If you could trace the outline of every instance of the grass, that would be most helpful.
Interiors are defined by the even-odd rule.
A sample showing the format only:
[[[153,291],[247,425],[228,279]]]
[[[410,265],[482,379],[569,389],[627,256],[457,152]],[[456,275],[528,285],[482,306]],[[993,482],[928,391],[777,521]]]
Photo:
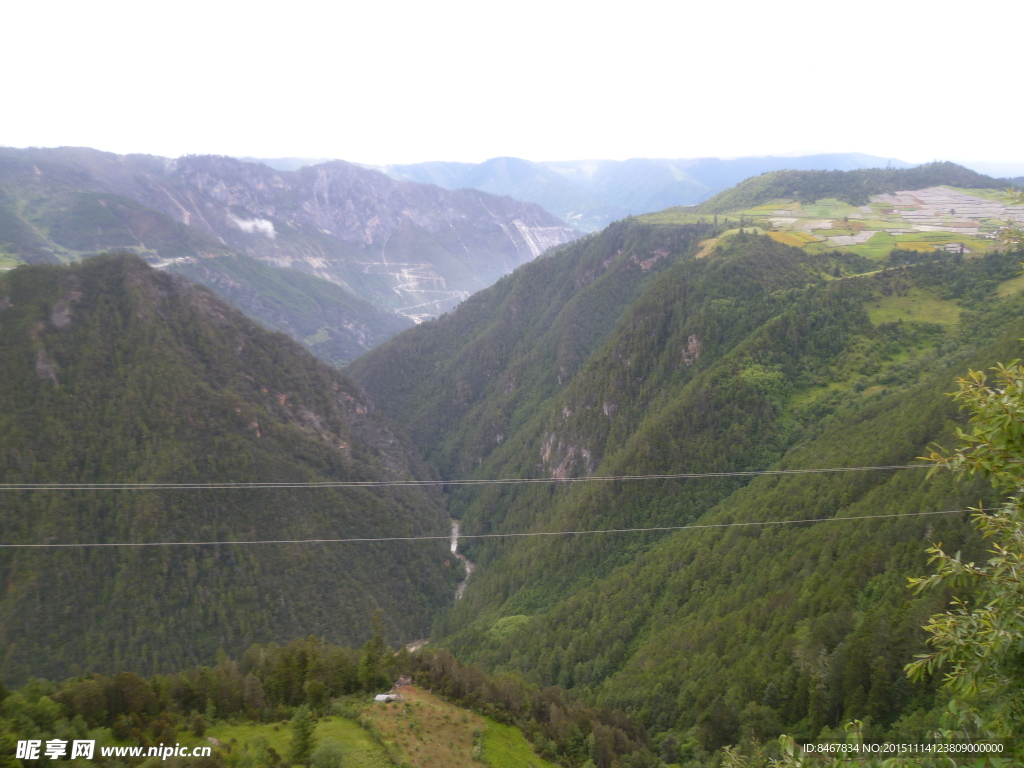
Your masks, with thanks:
[[[713,221],[713,215],[692,213],[688,212],[685,207],[672,207],[659,212],[644,214],[636,217],[638,221],[651,224],[691,224],[705,222],[705,223]],[[720,219],[725,219],[723,215]]]
[[[713,238],[704,240],[699,243],[700,249],[695,255],[695,258],[701,258],[705,257],[711,253],[719,243],[719,238]]]
[[[521,732],[517,728],[489,721],[483,736],[483,758],[485,763],[492,768],[554,768],[554,764],[538,757]]]
[[[373,705],[367,709],[364,716],[380,734],[386,748],[391,755],[415,768],[428,768],[435,766],[472,765],[476,734],[482,734],[487,725],[484,718],[460,708],[413,686],[401,688],[404,701]]]
[[[323,718],[316,724],[315,735],[318,741],[326,738],[335,739],[343,744],[346,764],[363,768],[391,768],[391,764],[383,747],[375,742],[368,732],[353,721],[340,717]],[[238,749],[262,739],[284,759],[288,759],[291,742],[291,730],[288,724],[268,724],[258,723],[234,724],[222,723],[209,728],[205,734]],[[181,734],[182,744],[210,744],[204,739],[197,739],[189,734]]]
[[[930,252],[935,250],[934,246],[930,243],[918,240],[907,239],[898,241],[898,245],[900,249],[922,252]]]
[[[765,204],[746,210],[752,213],[759,214],[768,211],[780,210],[785,209],[792,210],[801,208],[799,203],[789,199],[776,199]]]
[[[1024,275],[1007,280],[999,284],[997,288],[997,293],[999,297],[1004,297],[1020,291],[1024,289]]]
[[[788,245],[799,247],[803,247],[811,243],[820,242],[821,238],[806,232],[794,230],[789,230],[781,231],[777,230],[767,232],[770,237],[778,242]]]
[[[997,202],[1003,203],[1008,205],[1013,204],[1012,200],[1008,197],[1004,189],[975,189],[961,188],[946,186],[946,188],[969,195],[980,198]]]
[[[769,236],[775,241],[789,246],[800,247],[806,245],[808,241],[799,236],[801,233],[782,231],[769,231]]]
[[[759,235],[769,234],[767,229],[755,226],[746,226],[742,229],[748,234],[755,233]],[[721,234],[720,239],[734,236],[738,234],[741,228],[737,227],[737,228],[727,230]]]
[[[926,322],[947,325],[955,324],[959,321],[960,309],[955,301],[941,299],[919,288],[911,288],[904,296],[894,295],[871,300],[866,306],[870,320],[875,325],[893,322]]]
[[[365,711],[365,717],[379,733],[393,762],[406,763],[414,768],[431,768],[435,766],[467,766],[475,764],[474,754],[481,756],[484,764],[494,768],[554,768],[553,764],[538,757],[527,740],[517,728],[502,725],[445,701],[415,686],[406,686],[401,689],[404,701],[385,704],[374,704]]]
[[[861,214],[859,208],[840,201],[836,199],[831,199],[828,198],[819,200],[813,204],[806,204],[802,206],[804,216],[809,218],[834,219],[840,219],[851,214]]]

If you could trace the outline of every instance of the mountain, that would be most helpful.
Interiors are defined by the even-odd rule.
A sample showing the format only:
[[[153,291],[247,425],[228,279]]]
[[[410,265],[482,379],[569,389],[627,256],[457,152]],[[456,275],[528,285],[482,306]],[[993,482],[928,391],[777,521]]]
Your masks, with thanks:
[[[240,255],[181,260],[171,264],[167,270],[210,288],[221,298],[270,329],[283,331],[326,363],[341,367],[414,323],[407,318],[381,310],[337,284],[298,270],[275,267],[258,260]]]
[[[409,427],[413,440],[446,479],[652,477],[646,480],[452,487],[450,505],[466,535],[626,529],[623,533],[471,539],[464,551],[477,565],[462,599],[435,625],[434,641],[491,670],[517,672],[542,685],[560,685],[581,701],[621,709],[644,725],[653,743],[671,745],[669,761],[706,760],[721,745],[787,733],[811,740],[853,718],[870,718],[872,738],[909,738],[938,722],[938,679],[909,684],[901,667],[923,648],[922,623],[944,605],[944,595],[915,596],[906,589],[906,576],[927,573],[925,547],[935,540],[971,559],[984,551],[963,510],[993,495],[985,486],[912,470],[749,476],[750,471],[911,465],[934,442],[949,443],[958,416],[946,394],[965,370],[1019,357],[1024,311],[1017,253],[993,252],[969,259],[939,252],[882,262],[839,252],[812,254],[742,230],[715,243],[709,223],[670,224],[647,217],[620,223],[520,269],[443,317],[397,336],[353,363],[350,373],[374,393],[382,410]],[[696,479],[657,479],[676,473],[727,473]]]
[[[536,203],[583,231],[597,231],[616,219],[675,206],[695,204],[743,180],[766,172],[784,169],[799,170],[848,170],[866,168],[907,168],[911,165],[898,160],[855,153],[788,157],[669,159],[636,158],[623,161],[598,160],[538,162],[506,157],[494,158],[478,164],[442,162],[381,166],[383,170],[398,179],[435,184],[449,189],[472,188]]]
[[[243,156],[236,159],[248,163],[262,164],[279,171],[295,171],[307,166],[317,165],[331,162],[336,158],[313,158],[293,157],[271,158],[259,158]]]
[[[534,416],[540,403],[562,389],[577,374],[589,355],[605,341],[619,318],[671,261],[714,232],[711,224],[661,227],[640,225],[634,221],[615,223],[599,235],[589,235],[559,252],[558,258],[541,258],[465,301],[458,311],[394,337],[382,348],[355,361],[348,370],[409,433],[422,452],[446,476],[461,476],[479,465],[511,435],[511,427]]]
[[[1024,162],[971,161],[973,162],[962,162],[961,164],[979,173],[999,178],[1016,179],[1019,186],[1024,176]]]
[[[0,483],[62,483],[307,483],[430,478],[430,472],[401,434],[350,379],[316,359],[285,335],[264,330],[198,285],[149,267],[132,254],[102,255],[67,266],[21,266],[0,277]],[[0,596],[0,675],[9,680],[130,668],[145,673],[210,661],[219,649],[240,655],[251,642],[283,641],[312,634],[357,645],[367,639],[372,611],[384,606],[387,634],[394,642],[423,637],[435,612],[451,600],[458,580],[443,541],[294,545],[290,544],[0,549],[4,589]],[[440,492],[429,487],[206,489],[172,487],[162,490],[3,490],[0,525],[4,545],[243,541],[447,535],[448,519]]]
[[[276,265],[296,268],[333,281],[381,308],[417,320],[441,313],[549,247],[573,240],[579,234],[537,206],[470,190],[449,191],[418,183],[398,182],[381,173],[339,161],[287,171],[225,157],[189,156],[175,160],[143,155],[122,156],[79,148],[0,150],[0,242],[8,261],[63,261],[106,248],[125,247],[159,258],[220,256],[234,251]]]
[[[331,364],[343,365],[410,324],[410,320],[379,308],[355,296],[350,290],[309,273],[283,269],[235,253],[215,236],[200,231],[122,195],[87,191],[87,182],[71,173],[67,166],[43,165],[48,173],[33,174],[32,184],[9,184],[6,193],[0,183],[0,237],[10,267],[20,262],[50,263],[109,248],[131,248],[145,255],[151,262],[207,285],[222,297],[269,328],[285,331]],[[1,164],[9,172],[0,178],[17,181],[17,174]]]
[[[852,205],[866,205],[871,195],[890,194],[900,190],[911,190],[942,185],[976,189],[999,189],[1006,186],[1006,180],[994,179],[951,162],[935,162],[911,168],[867,169],[848,171],[778,171],[751,178],[692,208],[693,213],[721,213],[760,205],[779,198],[793,198],[805,202],[812,202],[825,198],[837,199]]]

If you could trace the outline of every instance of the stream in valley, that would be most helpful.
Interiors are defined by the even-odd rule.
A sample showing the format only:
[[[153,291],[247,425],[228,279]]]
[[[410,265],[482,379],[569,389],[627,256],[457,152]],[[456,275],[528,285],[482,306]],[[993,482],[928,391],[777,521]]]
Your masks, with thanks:
[[[459,600],[463,595],[469,578],[476,566],[475,564],[462,554],[458,552],[458,545],[460,526],[460,521],[451,518],[450,552],[465,566],[465,578],[458,584],[455,594],[455,599]]]

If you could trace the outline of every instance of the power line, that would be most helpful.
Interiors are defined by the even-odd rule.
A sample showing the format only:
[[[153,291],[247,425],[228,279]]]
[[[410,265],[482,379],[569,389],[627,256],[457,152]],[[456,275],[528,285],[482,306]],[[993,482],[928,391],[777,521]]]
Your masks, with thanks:
[[[830,522],[843,521],[903,518],[936,515],[960,514],[976,510],[967,509],[894,514],[890,515],[871,515],[772,521],[633,528],[540,532],[502,533],[459,535],[457,539],[475,539],[556,536],[618,533],[714,529]],[[326,539],[231,541],[169,542],[66,543],[46,544],[0,544],[0,549],[21,548],[80,548],[198,546],[230,546],[306,544],[357,543],[440,540],[452,541],[452,535]]]
[[[293,482],[156,483],[0,483],[0,490],[45,490],[49,491],[72,490],[213,490],[351,488],[494,485],[541,484],[686,479],[721,477],[745,477],[769,475],[789,475],[931,468],[931,464],[857,467],[819,468],[720,472],[575,477],[559,478],[517,478],[495,479],[349,481]]]

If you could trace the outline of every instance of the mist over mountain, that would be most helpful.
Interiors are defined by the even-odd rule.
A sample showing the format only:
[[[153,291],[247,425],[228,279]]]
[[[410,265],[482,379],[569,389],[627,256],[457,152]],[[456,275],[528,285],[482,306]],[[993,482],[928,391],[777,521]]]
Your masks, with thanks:
[[[585,231],[597,231],[617,219],[674,206],[695,204],[747,178],[775,170],[848,170],[866,168],[906,168],[912,165],[899,160],[854,153],[784,157],[665,159],[636,158],[623,161],[597,160],[533,162],[516,158],[494,158],[478,164],[436,162],[382,166],[384,170],[396,178],[431,183],[451,189],[467,187],[537,203],[560,218]]]
[[[381,309],[335,283],[300,270],[276,267],[265,262],[240,255],[178,260],[167,267],[168,271],[208,287],[229,303],[268,328],[285,332],[322,360],[339,367],[351,362],[380,343],[414,324],[411,319]]]
[[[437,315],[548,248],[574,239],[579,234],[538,206],[471,190],[448,191],[434,186],[393,180],[382,173],[339,161],[287,172],[226,157],[188,156],[175,160],[145,155],[120,156],[88,149],[0,149],[0,244],[7,257],[29,262],[66,261],[89,252],[122,246],[162,258],[200,258],[238,252],[274,265],[300,269],[339,284],[381,308],[417,320]]]

